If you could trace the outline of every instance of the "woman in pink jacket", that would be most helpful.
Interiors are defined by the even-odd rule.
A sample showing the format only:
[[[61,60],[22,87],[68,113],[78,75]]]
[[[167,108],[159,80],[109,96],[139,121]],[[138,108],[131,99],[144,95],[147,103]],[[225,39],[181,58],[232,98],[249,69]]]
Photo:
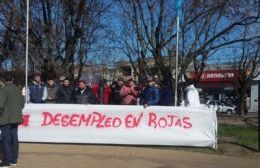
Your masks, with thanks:
[[[136,105],[137,103],[138,92],[135,88],[135,85],[133,80],[131,78],[126,85],[123,85],[120,91],[120,95],[122,99],[122,104],[125,105]]]

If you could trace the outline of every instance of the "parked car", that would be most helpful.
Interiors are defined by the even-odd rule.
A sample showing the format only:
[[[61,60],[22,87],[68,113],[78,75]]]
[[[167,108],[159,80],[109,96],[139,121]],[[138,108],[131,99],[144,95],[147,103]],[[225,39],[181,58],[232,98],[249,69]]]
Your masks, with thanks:
[[[216,110],[218,112],[222,113],[235,114],[236,112],[237,107],[236,106],[226,102],[217,100],[208,100],[205,105],[209,108]]]

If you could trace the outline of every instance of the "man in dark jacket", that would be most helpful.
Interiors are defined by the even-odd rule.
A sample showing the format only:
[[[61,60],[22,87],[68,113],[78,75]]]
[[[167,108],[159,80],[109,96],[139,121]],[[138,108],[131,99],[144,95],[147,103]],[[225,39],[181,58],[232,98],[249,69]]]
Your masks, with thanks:
[[[93,94],[92,90],[88,87],[87,86],[86,82],[82,80],[80,82],[79,80],[79,85],[77,91],[75,93],[75,99],[77,104],[96,104],[97,100],[96,96]]]
[[[39,74],[35,74],[34,77],[33,81],[31,85],[29,85],[28,96],[29,94],[29,101],[32,103],[44,103],[47,98],[47,89],[44,83],[42,82],[41,81],[41,76]]]
[[[46,103],[55,103],[56,101],[56,97],[57,89],[58,89],[55,82],[53,78],[49,78],[47,82],[47,87],[46,85],[47,91],[47,96]]]
[[[67,79],[66,78],[63,82],[62,86],[60,86],[57,92],[56,97],[56,102],[58,103],[71,104],[75,102],[74,94],[74,90],[70,85],[70,81]]]
[[[124,79],[123,77],[119,77],[117,83],[116,81],[112,83],[111,90],[111,99],[110,104],[117,105],[121,105],[122,103],[122,99],[120,95],[120,91],[122,87],[124,84]]]
[[[142,95],[141,99],[141,103],[144,107],[145,108],[152,105],[158,105],[160,97],[160,94],[158,88],[154,85],[156,84],[153,78],[151,77],[147,77],[146,84],[147,85],[144,90],[142,94],[140,95]]]
[[[2,138],[3,160],[1,164],[0,163],[0,167],[9,167],[10,165],[14,165],[17,163],[19,147],[18,137],[17,132],[18,134],[18,124],[22,122],[22,109],[24,105],[24,99],[21,92],[18,87],[12,84],[12,77],[10,76],[6,76],[4,84],[0,90],[0,127]]]

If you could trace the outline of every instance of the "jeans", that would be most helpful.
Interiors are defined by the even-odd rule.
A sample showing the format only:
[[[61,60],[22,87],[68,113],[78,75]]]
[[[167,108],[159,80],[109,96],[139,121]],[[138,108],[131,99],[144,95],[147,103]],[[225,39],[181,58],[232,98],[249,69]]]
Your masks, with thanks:
[[[4,125],[1,125],[0,127],[2,138],[2,143],[3,157],[3,161],[1,162],[9,164],[10,163],[16,163],[18,158],[19,147],[18,136],[18,124],[8,124]]]

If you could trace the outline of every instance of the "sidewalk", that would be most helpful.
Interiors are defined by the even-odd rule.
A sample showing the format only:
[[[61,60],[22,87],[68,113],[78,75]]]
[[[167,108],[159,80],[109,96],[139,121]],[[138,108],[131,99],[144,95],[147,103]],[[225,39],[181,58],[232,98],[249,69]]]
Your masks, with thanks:
[[[20,145],[20,155],[18,168],[131,168],[199,168],[252,168],[256,168],[260,167],[260,156],[254,155],[250,158],[218,155],[201,153],[195,152],[183,151],[157,147],[156,148],[150,147],[135,147],[107,146],[85,145],[75,145],[31,144],[23,144]]]

